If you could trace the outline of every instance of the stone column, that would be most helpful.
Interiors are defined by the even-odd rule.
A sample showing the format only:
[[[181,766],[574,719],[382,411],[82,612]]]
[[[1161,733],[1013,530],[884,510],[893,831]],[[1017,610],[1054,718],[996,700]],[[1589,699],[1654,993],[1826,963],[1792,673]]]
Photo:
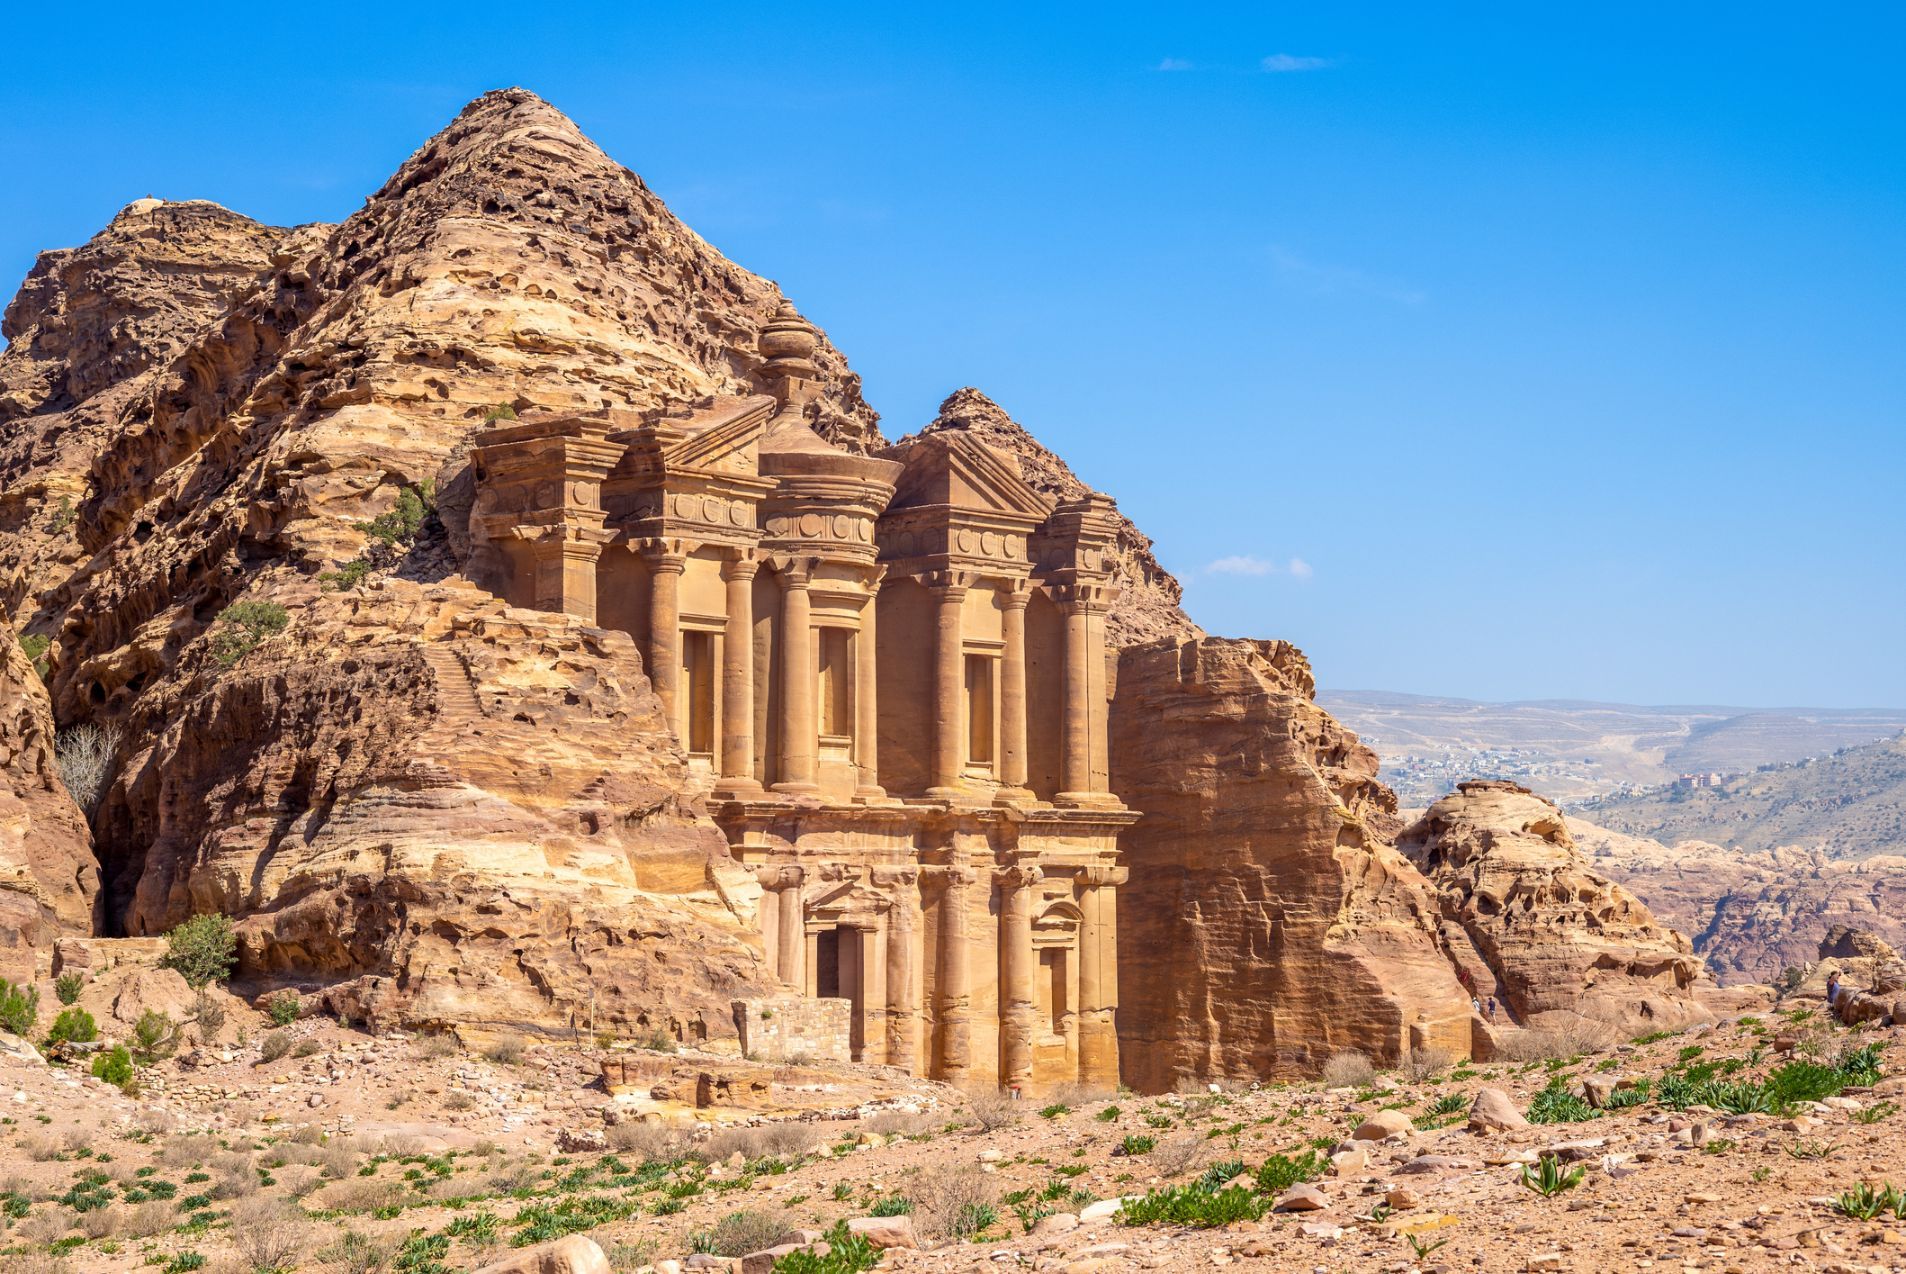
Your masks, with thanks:
[[[776,792],[803,794],[818,792],[817,771],[818,736],[815,715],[815,671],[810,598],[811,568],[807,562],[790,562],[779,572],[784,591],[781,642],[782,709],[780,762],[781,779],[772,786]]]
[[[1081,899],[1082,922],[1079,930],[1078,1077],[1083,1082],[1116,1082],[1117,1072],[1115,930],[1116,916],[1113,868],[1087,867],[1080,873],[1084,887]]]
[[[1058,590],[1056,597],[1065,621],[1061,789],[1054,802],[1063,805],[1099,805],[1116,803],[1109,791],[1106,751],[1107,706],[1104,701],[1105,679],[1103,640],[1103,615],[1107,605],[1103,588],[1076,584]]]
[[[877,600],[883,568],[874,568],[870,589],[861,611],[859,629],[854,638],[856,671],[854,690],[856,785],[854,800],[873,803],[887,796],[878,779],[877,744],[878,740],[877,657]]]
[[[558,528],[533,544],[535,566],[534,583],[535,608],[547,612],[568,614],[593,626],[597,616],[596,576],[601,544],[597,537]]]
[[[875,881],[891,888],[887,930],[887,1062],[910,1073],[915,1073],[917,1062],[917,1018],[914,999],[915,957],[919,941],[916,894],[917,874],[911,870],[884,873],[876,868]]]
[[[807,982],[805,968],[806,940],[802,889],[804,870],[797,866],[780,868],[780,888],[778,894],[777,975],[799,994],[807,994]]]
[[[937,983],[940,1035],[940,1079],[958,1086],[970,1070],[970,980],[967,959],[967,915],[970,887],[977,874],[970,868],[951,867],[943,869],[944,887],[940,898],[938,925],[938,976]]]
[[[937,572],[926,579],[936,603],[931,783],[925,794],[931,799],[950,800],[962,794],[960,778],[966,757],[962,621],[963,604],[970,580],[959,572]]]
[[[719,798],[744,799],[761,794],[762,788],[754,772],[754,688],[753,581],[760,563],[745,554],[725,561],[721,568],[726,587],[726,622],[723,646],[722,685],[722,718],[720,730],[720,776],[714,791]]]
[[[888,1035],[887,1024],[889,993],[887,985],[889,965],[888,951],[889,937],[885,926],[877,919],[859,929],[862,1028],[860,1062],[879,1065],[888,1061]]]
[[[1021,864],[998,872],[995,879],[1000,891],[999,922],[1000,988],[1000,1085],[1030,1089],[1033,1073],[1033,1051],[1036,1026],[1035,957],[1032,942],[1032,918],[1036,898],[1034,887],[1042,877],[1039,867]]]
[[[662,547],[650,551],[647,556],[651,574],[649,652],[649,676],[653,687],[663,706],[667,721],[682,743],[686,742],[678,713],[679,689],[682,670],[679,622],[678,584],[686,564],[686,554],[678,549]]]
[[[1012,580],[999,590],[999,598],[1003,614],[1004,647],[1001,664],[1001,718],[1000,799],[1028,799],[1031,794],[1028,789],[1027,699],[1025,634],[1026,612],[1031,593],[1026,580]]]

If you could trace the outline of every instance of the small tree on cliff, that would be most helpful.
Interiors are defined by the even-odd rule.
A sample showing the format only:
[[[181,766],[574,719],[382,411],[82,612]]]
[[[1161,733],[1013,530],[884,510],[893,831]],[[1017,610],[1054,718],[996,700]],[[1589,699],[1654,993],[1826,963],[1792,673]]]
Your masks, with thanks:
[[[211,982],[226,980],[236,959],[236,940],[229,917],[215,912],[196,916],[173,929],[166,936],[170,952],[161,962],[162,966],[178,971],[193,988],[200,988]]]

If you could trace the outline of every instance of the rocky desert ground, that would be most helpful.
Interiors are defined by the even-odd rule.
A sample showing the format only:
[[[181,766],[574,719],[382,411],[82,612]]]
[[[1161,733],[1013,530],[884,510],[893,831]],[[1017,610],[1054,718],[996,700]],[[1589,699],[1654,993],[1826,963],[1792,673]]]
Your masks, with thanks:
[[[51,1064],[19,1038],[0,1035],[5,1268],[19,1271],[506,1270],[1201,1269],[1234,1265],[1284,1270],[1893,1270],[1906,1267],[1906,1141],[1900,1136],[1906,1028],[1843,1027],[1823,1013],[1818,987],[1800,989],[1776,1010],[1625,1040],[1591,1029],[1521,1033],[1488,1065],[1424,1055],[1384,1073],[1354,1053],[1331,1059],[1321,1080],[1268,1086],[1213,1084],[1157,1096],[1071,1090],[1023,1100],[971,1096],[885,1068],[832,1063],[762,1067],[735,1056],[590,1040],[530,1043],[505,1035],[466,1045],[452,1035],[371,1034],[283,1000],[261,1011],[215,989],[191,998],[176,974],[131,964],[103,972],[79,994],[107,1022],[101,1039]],[[219,1022],[186,1026],[122,1087],[90,1074],[87,1060],[136,1035],[117,1020],[154,1003]],[[692,1093],[712,1080],[754,1096],[696,1107]]]

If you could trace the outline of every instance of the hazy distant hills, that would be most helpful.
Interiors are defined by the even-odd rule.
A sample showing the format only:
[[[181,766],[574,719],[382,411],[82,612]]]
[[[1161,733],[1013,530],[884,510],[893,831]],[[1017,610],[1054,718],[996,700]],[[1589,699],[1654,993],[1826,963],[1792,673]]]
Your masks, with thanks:
[[[1764,765],[1784,764],[1893,736],[1906,729],[1906,710],[1760,709],[1704,705],[1645,706],[1562,700],[1498,703],[1377,691],[1326,691],[1318,701],[1373,746],[1383,760],[1383,779],[1396,788],[1405,806],[1425,805],[1468,777],[1512,778],[1556,799],[1570,801],[1669,783],[1685,772],[1747,772]],[[1720,839],[1698,829],[1688,834],[1703,839]]]
[[[1833,858],[1861,858],[1880,853],[1906,854],[1906,734],[1792,765],[1746,773],[1706,788],[1671,786],[1580,803],[1575,810],[1602,827],[1672,845],[1695,839],[1750,852],[1789,846],[1817,848]]]

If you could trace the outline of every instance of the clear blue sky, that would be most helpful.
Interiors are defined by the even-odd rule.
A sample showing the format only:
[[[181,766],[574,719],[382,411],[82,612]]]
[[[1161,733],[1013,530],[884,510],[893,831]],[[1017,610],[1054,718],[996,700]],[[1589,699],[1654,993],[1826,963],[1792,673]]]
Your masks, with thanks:
[[[189,4],[12,13],[0,97],[0,270],[9,293],[41,248],[82,242],[132,197],[209,198],[272,223],[341,219],[472,95],[516,83],[549,98],[730,257],[780,282],[849,354],[892,437],[918,425],[959,384],[984,388],[1145,527],[1213,632],[1291,638],[1309,651],[1324,685],[1498,698],[1566,696],[1649,702],[1906,706],[1906,10],[1897,5],[1751,5],[1439,6],[1083,6],[1029,16],[1018,6],[463,5],[405,20],[396,5],[201,11]]]

